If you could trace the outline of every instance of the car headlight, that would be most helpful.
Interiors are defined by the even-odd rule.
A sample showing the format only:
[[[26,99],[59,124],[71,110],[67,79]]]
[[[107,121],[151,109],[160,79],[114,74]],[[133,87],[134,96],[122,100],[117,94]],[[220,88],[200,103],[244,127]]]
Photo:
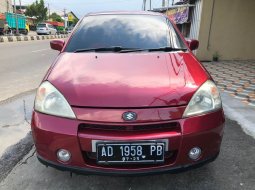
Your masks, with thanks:
[[[222,106],[222,105],[219,91],[215,84],[212,81],[208,80],[199,88],[193,96],[185,110],[183,117],[187,117],[195,115],[198,115],[213,111],[217,110],[223,107]]]
[[[35,110],[46,114],[58,116],[70,118],[76,118],[76,117],[69,104],[64,97],[52,84],[47,81],[46,81],[42,83],[38,89],[37,92],[35,99]]]

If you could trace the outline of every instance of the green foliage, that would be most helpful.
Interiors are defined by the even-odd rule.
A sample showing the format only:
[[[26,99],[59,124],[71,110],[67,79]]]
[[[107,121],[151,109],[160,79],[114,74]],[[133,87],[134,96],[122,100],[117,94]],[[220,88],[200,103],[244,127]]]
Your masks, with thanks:
[[[73,27],[78,23],[79,19],[74,18],[73,21],[69,21],[68,24],[68,25]]]
[[[219,61],[220,56],[219,52],[215,51],[217,52],[214,52],[213,57],[213,61]]]
[[[60,26],[58,26],[56,27],[57,31],[64,31],[64,27]]]
[[[61,17],[61,16],[54,12],[54,13],[51,14],[49,18],[53,20],[51,21],[63,22],[64,21]]]
[[[73,23],[75,26],[77,24],[79,20],[76,18],[74,18]]]
[[[48,10],[46,6],[45,8],[45,5],[44,0],[40,0],[38,3],[38,0],[36,0],[36,1],[29,6],[28,6],[25,14],[27,15],[25,16],[35,17],[37,18],[37,22],[39,22],[43,21],[47,19],[47,12]]]

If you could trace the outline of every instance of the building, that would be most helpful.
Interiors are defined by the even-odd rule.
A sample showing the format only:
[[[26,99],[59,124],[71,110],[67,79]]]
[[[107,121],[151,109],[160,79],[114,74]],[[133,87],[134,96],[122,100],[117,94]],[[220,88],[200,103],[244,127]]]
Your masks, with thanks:
[[[174,4],[169,7],[165,7],[158,9],[154,9],[154,11],[166,13],[173,21],[173,19],[177,20],[177,25],[186,38],[198,39],[200,43],[199,49],[195,53],[200,60],[212,60],[213,56],[217,56],[222,60],[242,60],[255,59],[255,54],[252,46],[255,44],[255,27],[254,23],[255,11],[254,13],[255,4],[255,0],[244,0],[246,1],[238,0],[190,0],[183,2],[179,1],[178,5]],[[188,13],[183,10],[188,9]]]
[[[68,12],[65,19],[66,23],[66,25],[65,26],[69,28],[69,27],[73,28],[71,27],[75,27],[74,26],[78,21],[79,20],[77,16],[71,11],[69,12]]]
[[[0,3],[0,13],[11,12],[13,12],[12,1],[13,0],[1,0]]]
[[[25,14],[27,7],[27,5],[16,5],[16,13],[19,14]],[[13,7],[14,9],[14,4]]]
[[[255,55],[253,47],[255,43],[255,26],[254,22],[255,14],[254,8],[255,8],[255,0],[203,0],[202,4],[202,8],[200,26],[199,35],[200,47],[197,52],[197,56],[202,60],[210,60],[213,55],[217,52],[220,56],[220,59],[226,60],[237,59],[245,60],[250,59],[255,59]]]

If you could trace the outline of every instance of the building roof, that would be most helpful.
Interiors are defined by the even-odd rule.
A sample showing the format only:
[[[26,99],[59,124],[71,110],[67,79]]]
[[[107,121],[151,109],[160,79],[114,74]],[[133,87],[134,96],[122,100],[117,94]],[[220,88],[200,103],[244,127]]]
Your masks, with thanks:
[[[158,12],[164,12],[170,9],[173,9],[183,7],[193,7],[196,5],[188,4],[184,4],[180,5],[175,5],[167,7],[157,8],[155,8],[151,11]]]
[[[80,19],[71,11],[67,14],[71,14],[70,13],[77,19]]]

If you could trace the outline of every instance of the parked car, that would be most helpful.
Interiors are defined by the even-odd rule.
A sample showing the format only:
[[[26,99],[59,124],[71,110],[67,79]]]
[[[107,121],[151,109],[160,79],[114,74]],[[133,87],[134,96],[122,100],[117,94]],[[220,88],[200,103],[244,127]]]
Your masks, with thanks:
[[[53,25],[46,23],[41,23],[37,25],[37,27],[36,31],[38,35],[44,34],[47,35],[54,35],[58,32],[57,31],[54,27]]]
[[[72,33],[73,28],[67,28],[67,30],[66,30],[68,34]]]
[[[90,14],[84,17],[66,43],[61,39],[50,41],[51,48],[61,52],[45,76],[37,91],[31,127],[39,161],[47,166],[51,166],[61,170],[89,174],[122,175],[132,175],[167,172],[193,168],[215,160],[219,153],[225,120],[219,91],[210,75],[191,52],[198,48],[198,40],[185,40],[177,28],[165,15],[149,12],[109,12]]]

